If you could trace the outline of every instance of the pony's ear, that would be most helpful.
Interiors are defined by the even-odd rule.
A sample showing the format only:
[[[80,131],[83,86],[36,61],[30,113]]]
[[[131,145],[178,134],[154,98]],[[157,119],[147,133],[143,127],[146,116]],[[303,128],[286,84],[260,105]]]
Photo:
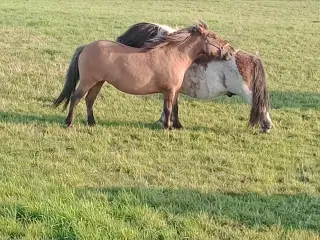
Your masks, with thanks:
[[[200,33],[202,35],[206,34],[205,33],[208,29],[208,25],[202,20],[198,20],[196,24],[193,28],[192,31],[198,33]]]
[[[205,29],[206,30],[208,30],[208,26],[206,22],[202,20],[198,20],[198,24],[196,25],[198,25]]]
[[[200,33],[202,36],[204,34],[205,30],[203,27],[204,26],[202,26],[198,24],[199,25],[194,26],[192,30],[192,31],[196,33]]]

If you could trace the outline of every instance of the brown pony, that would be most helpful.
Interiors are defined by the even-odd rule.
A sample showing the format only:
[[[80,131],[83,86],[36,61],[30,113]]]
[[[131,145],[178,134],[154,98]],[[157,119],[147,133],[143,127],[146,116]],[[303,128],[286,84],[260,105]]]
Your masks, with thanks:
[[[222,39],[215,33],[209,30],[207,25],[201,21],[197,24],[177,31],[171,34],[154,39],[148,42],[144,48],[134,48],[116,42],[104,40],[94,42],[77,48],[73,56],[67,73],[64,87],[60,95],[54,102],[55,108],[65,100],[65,109],[70,104],[69,112],[65,122],[68,126],[72,126],[74,121],[74,110],[77,104],[84,95],[86,95],[87,119],[89,125],[94,125],[95,121],[92,108],[95,100],[104,82],[108,82],[120,91],[130,94],[139,95],[143,95],[157,93],[162,93],[164,99],[165,127],[171,129],[172,127],[171,117],[173,106],[177,99],[179,90],[181,86],[185,72],[196,58],[204,53],[209,56],[214,56],[224,59],[234,53],[233,49],[226,41]],[[79,84],[76,89],[76,86],[79,80]]]

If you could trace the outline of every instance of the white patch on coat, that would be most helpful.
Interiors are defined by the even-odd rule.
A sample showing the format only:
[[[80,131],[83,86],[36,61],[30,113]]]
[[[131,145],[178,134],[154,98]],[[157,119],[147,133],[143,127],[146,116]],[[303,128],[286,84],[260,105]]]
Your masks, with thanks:
[[[266,112],[266,117],[269,122],[271,127],[274,127],[274,125],[270,117],[269,112]]]
[[[252,91],[248,87],[240,73],[237,67],[236,62],[234,57],[230,61],[212,61],[207,64],[207,67],[197,64],[192,64],[185,74],[183,85],[181,91],[181,93],[188,95],[192,97],[203,99],[212,99],[222,95],[226,94],[227,91],[231,92],[244,98],[248,104],[252,105]],[[187,89],[193,86],[194,90]]]
[[[158,39],[165,35],[172,33],[176,30],[166,25],[162,25],[157,23],[152,23],[152,24],[156,25],[161,29],[158,32],[156,36],[155,36],[151,39],[149,39],[149,41],[154,42],[160,40]]]

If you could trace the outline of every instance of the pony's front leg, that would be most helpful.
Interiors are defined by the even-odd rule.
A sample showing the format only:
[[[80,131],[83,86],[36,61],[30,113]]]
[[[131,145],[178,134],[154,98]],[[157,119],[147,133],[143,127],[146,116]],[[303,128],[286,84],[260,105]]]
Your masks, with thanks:
[[[175,96],[175,91],[170,90],[170,91],[164,93],[164,108],[165,118],[164,127],[169,129],[170,131],[172,128],[172,123],[171,119],[172,115],[173,104]]]
[[[173,128],[179,129],[183,128],[183,127],[179,120],[178,102],[178,92],[177,92],[175,97],[174,106],[173,104],[172,118],[171,118],[173,122]]]
[[[173,102],[173,108],[171,116],[172,126],[174,128],[179,129],[183,128],[183,127],[179,120],[178,105],[178,97],[176,93],[174,104]],[[157,123],[162,125],[163,127],[166,121],[165,107],[165,103],[164,102],[162,112],[160,117],[157,121]]]

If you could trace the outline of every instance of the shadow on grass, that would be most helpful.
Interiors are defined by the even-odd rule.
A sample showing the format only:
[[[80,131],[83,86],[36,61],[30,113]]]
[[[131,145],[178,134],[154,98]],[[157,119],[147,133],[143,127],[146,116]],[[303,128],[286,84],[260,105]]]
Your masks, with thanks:
[[[196,215],[203,213],[220,217],[226,217],[251,227],[261,227],[275,225],[279,225],[287,229],[302,229],[311,230],[315,232],[320,232],[320,197],[304,195],[277,195],[263,196],[256,193],[235,194],[233,193],[202,193],[195,190],[183,189],[179,190],[150,188],[81,188],[76,192],[80,198],[90,197],[92,200],[92,194],[106,194],[110,205],[115,205],[120,204],[124,207],[137,206],[137,205],[149,207],[164,213],[168,212],[173,214],[182,216],[191,214]]]
[[[145,128],[153,130],[163,130],[163,129],[160,125],[155,122],[148,123],[144,122],[136,121],[138,122],[132,121],[134,122],[126,121],[113,121],[97,120],[97,124],[100,125],[107,127],[119,127],[124,126],[128,127],[141,128]]]
[[[47,232],[48,236],[47,237],[51,239],[70,239],[74,240],[78,239],[75,229],[74,229],[72,220],[70,217],[56,214],[51,215],[44,212],[21,205],[11,205],[0,205],[0,216],[10,219],[19,224],[21,228],[9,228],[10,230],[8,234],[10,235],[10,239],[19,239],[23,238],[31,225],[39,223],[46,226],[49,231]]]
[[[274,91],[270,91],[270,96],[271,108],[275,109],[290,108],[313,109],[320,109],[320,93],[302,92],[290,92]],[[221,96],[213,100],[215,103],[224,104],[246,104],[242,98],[238,96],[229,97],[225,96]],[[182,101],[195,101],[195,98],[193,98],[183,95]],[[202,100],[203,102],[208,101],[206,100]]]
[[[300,92],[278,91],[269,91],[270,97],[271,107],[275,109],[288,108],[314,109],[320,109],[320,93],[306,92]],[[228,97],[226,96],[221,96],[211,100],[200,100],[204,102],[210,101],[214,101],[215,103],[224,104],[226,103],[231,104],[246,104],[244,100],[239,96]],[[156,99],[162,102],[162,94],[152,94],[154,95],[138,96],[138,98],[145,99]],[[183,94],[180,95],[181,102],[185,101],[190,102],[197,101],[200,99],[193,98]],[[52,101],[52,99],[42,97],[37,100],[50,104]],[[159,109],[163,106],[160,104]]]
[[[45,124],[50,123],[48,124],[58,123],[62,123],[64,122],[64,118],[60,116],[56,115],[39,115],[23,114],[12,112],[0,112],[0,122],[6,123],[23,124]]]
[[[281,108],[292,108],[311,109],[320,109],[320,93],[302,92],[291,92],[272,91],[270,94],[271,107],[276,109]]]
[[[320,109],[320,94],[315,93],[289,92],[273,91],[270,94],[271,102],[271,106],[273,109],[290,108],[313,109]],[[23,114],[12,112],[0,112],[0,122],[14,123],[35,124],[51,124],[55,123],[64,126],[64,117],[57,115],[39,115]],[[97,124],[107,127],[116,127],[125,126],[142,128],[146,128],[154,130],[160,130],[163,128],[155,122],[159,116],[157,115],[154,122],[146,123],[146,122],[115,121],[106,121],[102,119],[97,119]],[[213,101],[219,104],[245,104],[243,100],[238,96],[230,98],[224,96],[214,99]],[[194,131],[211,131],[212,129],[200,126],[192,126],[187,129]],[[197,99],[186,96],[182,96],[182,101],[194,101]],[[76,122],[81,122],[81,124],[86,124],[84,119],[78,120],[77,118]],[[158,96],[150,96],[156,98],[160,96]],[[203,100],[201,101],[205,102],[208,100]],[[160,111],[162,106],[159,106]]]
[[[23,124],[61,124],[61,126],[65,127],[64,122],[65,117],[57,115],[40,115],[22,114],[11,112],[0,112],[0,122],[6,123]],[[160,125],[155,122],[148,123],[136,121],[113,121],[97,120],[97,124],[105,127],[123,127],[121,126],[140,128],[146,128],[154,130],[159,130],[164,129]],[[76,124],[79,124],[85,126],[86,124],[85,119],[76,120]]]

